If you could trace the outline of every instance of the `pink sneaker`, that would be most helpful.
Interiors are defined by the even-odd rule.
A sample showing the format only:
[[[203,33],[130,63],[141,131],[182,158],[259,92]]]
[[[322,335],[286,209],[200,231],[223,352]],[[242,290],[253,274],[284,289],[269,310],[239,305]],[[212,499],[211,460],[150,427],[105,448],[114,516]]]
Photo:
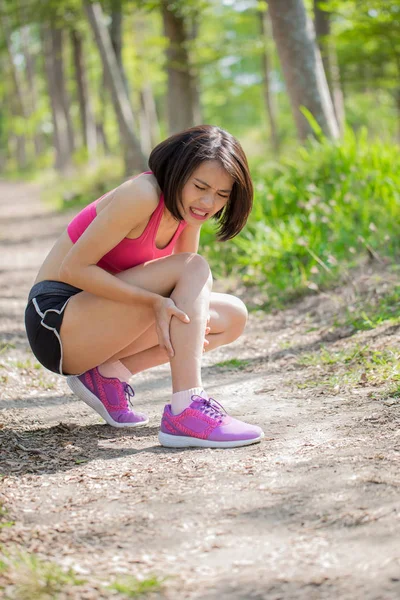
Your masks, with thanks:
[[[67,377],[67,383],[71,390],[82,400],[93,409],[110,425],[114,427],[133,427],[145,425],[149,422],[148,417],[141,413],[135,413],[129,408],[130,398],[134,396],[134,391],[130,385],[115,378],[111,378],[103,377],[99,372],[97,366],[78,376],[71,376]]]
[[[218,402],[211,398],[207,400],[200,396],[192,396],[192,404],[181,413],[177,415],[173,415],[169,404],[165,406],[159,434],[159,440],[162,446],[179,448],[184,447],[228,448],[249,445],[260,441],[265,435],[260,427],[249,424],[228,416],[226,412]]]

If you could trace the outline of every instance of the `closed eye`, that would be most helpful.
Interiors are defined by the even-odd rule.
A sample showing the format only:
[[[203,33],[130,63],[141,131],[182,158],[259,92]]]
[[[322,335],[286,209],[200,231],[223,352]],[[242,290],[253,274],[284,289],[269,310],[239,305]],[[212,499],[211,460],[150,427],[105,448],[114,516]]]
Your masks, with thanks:
[[[207,190],[206,189],[205,187],[202,187],[198,185],[195,183],[194,182],[195,187],[200,190],[203,191]],[[218,194],[221,198],[225,199],[229,199],[229,195]]]

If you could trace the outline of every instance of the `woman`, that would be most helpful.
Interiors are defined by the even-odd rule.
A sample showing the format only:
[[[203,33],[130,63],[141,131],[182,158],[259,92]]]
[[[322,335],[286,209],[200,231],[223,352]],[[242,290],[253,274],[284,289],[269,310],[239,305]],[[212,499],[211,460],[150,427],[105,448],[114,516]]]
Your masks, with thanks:
[[[73,391],[114,427],[128,427],[147,424],[147,417],[130,409],[128,401],[134,393],[127,381],[134,374],[170,360],[173,391],[171,401],[164,409],[159,440],[165,446],[235,447],[257,442],[264,436],[261,429],[228,416],[220,404],[206,395],[201,378],[201,363],[203,348],[210,350],[234,340],[243,332],[247,317],[246,308],[240,300],[230,295],[213,293],[210,269],[206,261],[197,254],[201,225],[212,217],[218,220],[220,241],[229,240],[242,230],[251,211],[253,190],[246,158],[238,141],[224,130],[211,126],[198,126],[170,137],[155,148],[149,158],[150,171],[126,182],[86,207],[75,217],[45,259],[30,294],[26,311],[26,329],[33,352],[41,363],[52,371],[69,376],[67,381]]]

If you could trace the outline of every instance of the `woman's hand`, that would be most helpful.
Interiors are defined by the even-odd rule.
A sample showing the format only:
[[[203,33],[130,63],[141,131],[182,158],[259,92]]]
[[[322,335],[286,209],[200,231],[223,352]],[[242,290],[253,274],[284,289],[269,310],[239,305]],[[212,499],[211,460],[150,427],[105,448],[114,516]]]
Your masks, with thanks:
[[[160,346],[166,350],[169,357],[172,358],[174,354],[170,338],[170,322],[172,317],[174,316],[184,323],[189,323],[190,321],[188,315],[179,309],[177,307],[171,298],[165,298],[160,296],[154,304],[155,320],[156,329]]]
[[[206,337],[210,332],[211,331],[210,324],[211,316],[212,315],[208,314],[206,325],[205,335]],[[209,344],[209,342],[205,337],[203,347],[203,352],[207,351],[206,350],[206,348]]]

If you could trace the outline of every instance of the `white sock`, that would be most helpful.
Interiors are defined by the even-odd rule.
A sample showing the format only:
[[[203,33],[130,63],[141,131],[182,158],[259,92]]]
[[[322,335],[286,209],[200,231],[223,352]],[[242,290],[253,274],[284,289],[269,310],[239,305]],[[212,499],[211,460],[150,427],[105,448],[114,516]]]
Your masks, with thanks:
[[[118,361],[107,361],[99,366],[98,369],[101,375],[105,377],[112,378],[117,378],[127,383],[133,374],[125,367],[121,361],[117,360]]]
[[[171,410],[173,415],[176,415],[180,413],[184,410],[191,404],[193,395],[201,396],[206,399],[208,399],[208,397],[204,390],[200,386],[195,388],[191,388],[187,390],[178,392],[172,394],[171,405]]]

